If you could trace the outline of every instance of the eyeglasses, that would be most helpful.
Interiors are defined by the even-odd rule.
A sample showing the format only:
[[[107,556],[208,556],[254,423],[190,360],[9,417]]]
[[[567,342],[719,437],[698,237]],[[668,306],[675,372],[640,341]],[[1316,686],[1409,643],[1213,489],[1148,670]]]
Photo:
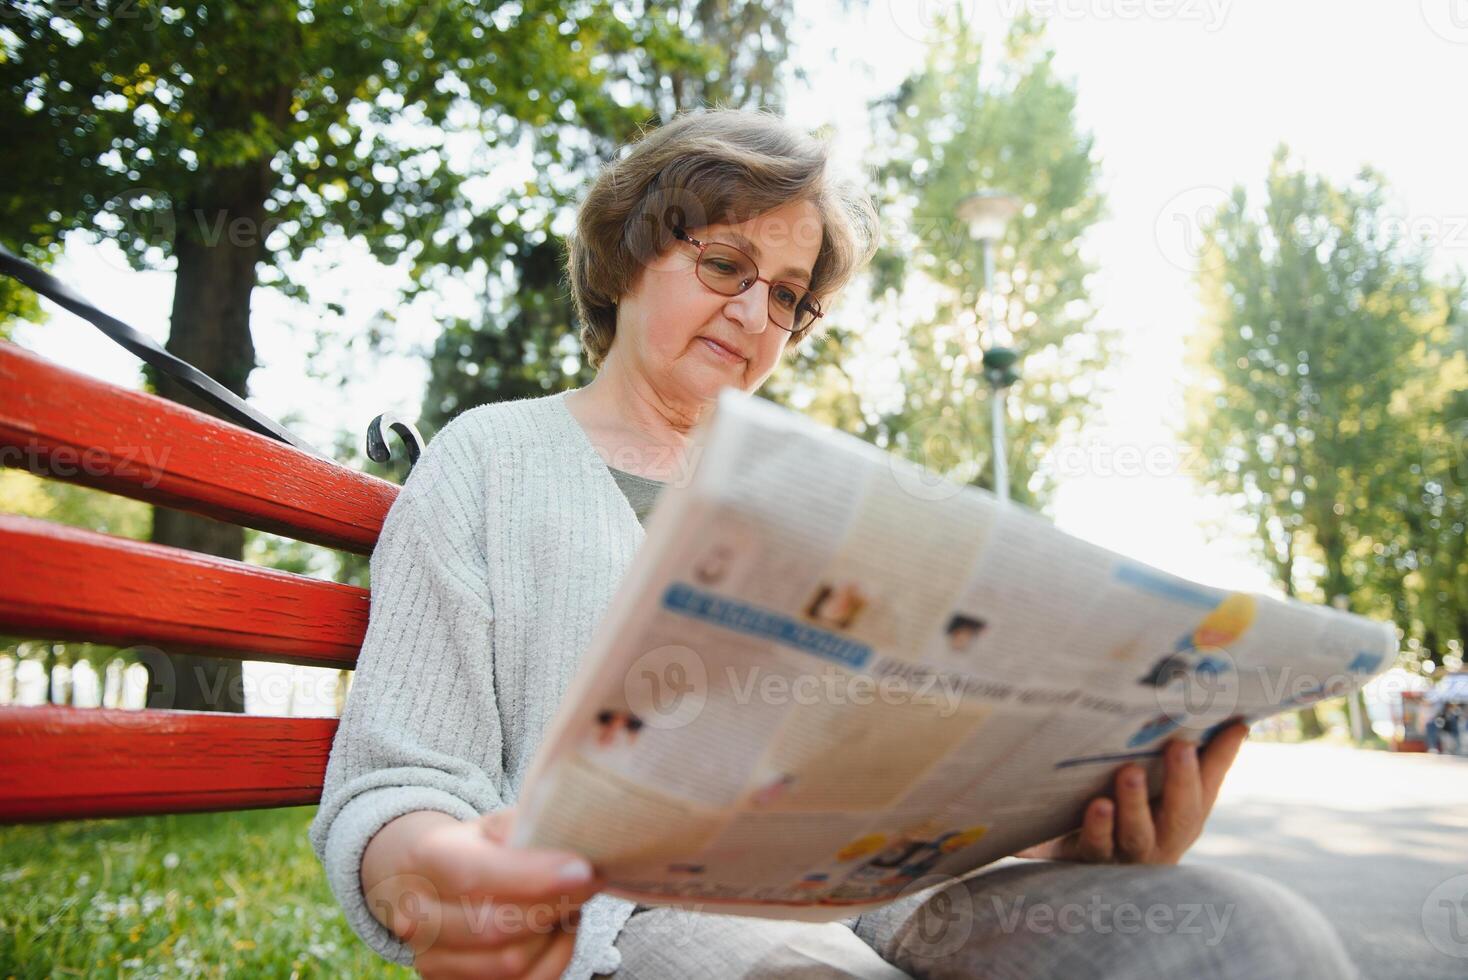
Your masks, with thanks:
[[[757,265],[749,255],[734,246],[716,242],[704,242],[691,238],[682,227],[673,228],[674,237],[697,247],[699,251],[695,267],[696,275],[700,282],[715,292],[728,296],[736,296],[748,290],[758,281],[769,284],[768,311],[770,320],[779,327],[791,333],[804,331],[824,314],[819,303],[809,290],[797,283],[765,279],[759,275]]]

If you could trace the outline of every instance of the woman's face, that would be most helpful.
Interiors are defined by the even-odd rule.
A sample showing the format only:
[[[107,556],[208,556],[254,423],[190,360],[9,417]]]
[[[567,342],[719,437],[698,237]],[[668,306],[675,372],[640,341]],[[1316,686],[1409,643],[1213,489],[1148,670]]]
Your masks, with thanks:
[[[695,274],[697,247],[677,240],[669,249],[645,266],[627,294],[618,303],[617,330],[609,356],[653,386],[661,398],[676,402],[712,401],[722,387],[733,386],[752,393],[774,370],[791,334],[769,319],[768,284],[760,281],[738,296],[723,296],[704,285]],[[817,208],[811,202],[798,200],[739,224],[716,224],[686,228],[687,235],[704,242],[720,242],[741,248],[755,260],[761,277],[807,285],[822,242],[823,230]]]

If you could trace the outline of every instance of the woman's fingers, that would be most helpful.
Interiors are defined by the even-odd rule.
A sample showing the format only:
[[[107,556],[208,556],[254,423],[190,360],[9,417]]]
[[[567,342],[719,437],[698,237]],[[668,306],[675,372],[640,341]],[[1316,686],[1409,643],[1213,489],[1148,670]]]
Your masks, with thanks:
[[[1202,787],[1196,744],[1178,739],[1168,744],[1166,754],[1163,794],[1156,822],[1158,842],[1163,851],[1179,857],[1199,834],[1206,814],[1203,808]]]
[[[480,817],[478,825],[480,830],[488,839],[501,843],[507,842],[511,832],[515,815],[514,807],[508,807],[486,813]]]
[[[564,934],[558,931],[495,949],[456,948],[440,944],[415,956],[414,967],[426,980],[454,980],[458,978],[519,978],[525,976],[547,953],[558,936]]]
[[[1203,811],[1205,815],[1210,812],[1215,802],[1225,775],[1234,762],[1250,728],[1246,722],[1240,721],[1215,735],[1203,752],[1200,761],[1200,770],[1202,789]]]
[[[1018,853],[1022,857],[1048,857],[1097,863],[1118,860],[1141,862],[1175,862],[1199,835],[1217,796],[1223,777],[1233,762],[1249,728],[1242,721],[1220,732],[1200,755],[1197,744],[1176,738],[1166,746],[1162,795],[1155,814],[1149,797],[1145,770],[1139,765],[1124,766],[1115,776],[1115,804],[1101,796],[1090,802],[1081,828],[1064,837]]]
[[[561,930],[574,927],[578,919],[579,908],[563,902],[552,901],[536,903],[506,902],[482,897],[456,896],[430,905],[417,935],[405,939],[415,951],[440,946],[453,949],[493,949],[550,937]]]
[[[1123,857],[1135,861],[1148,861],[1156,844],[1156,835],[1147,790],[1145,773],[1140,766],[1128,765],[1119,770],[1116,779],[1116,842]]]
[[[466,821],[438,827],[412,843],[404,865],[411,869],[384,879],[367,895],[376,916],[414,950],[425,951],[434,947],[491,949],[551,934],[559,927],[572,924],[581,905],[605,883],[594,876],[585,860],[567,852],[510,848],[489,838],[475,821]]]
[[[563,932],[555,937],[550,945],[523,980],[556,980],[561,977],[573,956],[575,940],[575,932]]]
[[[475,822],[466,822],[425,836],[415,843],[411,865],[443,894],[493,896],[501,900],[564,900],[578,903],[586,900],[601,887],[590,864],[583,858],[569,852],[532,849],[511,848],[488,838]]]
[[[1114,818],[1115,806],[1111,800],[1099,796],[1088,805],[1083,825],[1073,845],[1076,860],[1095,863],[1107,863],[1113,860],[1115,824]]]

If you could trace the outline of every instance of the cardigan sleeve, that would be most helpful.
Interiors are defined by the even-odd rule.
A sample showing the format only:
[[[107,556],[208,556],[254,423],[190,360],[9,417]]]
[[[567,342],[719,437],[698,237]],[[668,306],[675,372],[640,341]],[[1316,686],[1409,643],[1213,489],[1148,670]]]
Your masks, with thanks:
[[[466,821],[503,806],[502,736],[493,669],[493,607],[487,584],[482,487],[477,471],[485,450],[470,437],[473,429],[462,415],[446,426],[426,448],[389,511],[370,561],[370,607],[368,627],[328,761],[321,804],[309,830],[310,841],[352,929],[378,954],[392,962],[411,966],[414,953],[371,915],[361,882],[361,859],[369,841],[387,822],[412,811],[434,809]]]

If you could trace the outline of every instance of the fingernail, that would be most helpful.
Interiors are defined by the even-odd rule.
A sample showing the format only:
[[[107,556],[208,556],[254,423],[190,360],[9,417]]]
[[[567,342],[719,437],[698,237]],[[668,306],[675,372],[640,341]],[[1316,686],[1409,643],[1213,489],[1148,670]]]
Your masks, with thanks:
[[[1128,772],[1125,777],[1127,784],[1133,787],[1137,787],[1141,786],[1144,780],[1143,773],[1137,770],[1133,770]]]
[[[557,874],[558,882],[571,885],[584,883],[591,880],[593,876],[593,869],[587,861],[576,859],[563,864]]]
[[[1103,799],[1096,805],[1096,810],[1097,814],[1103,817],[1110,816],[1112,811],[1113,804],[1109,800]]]

